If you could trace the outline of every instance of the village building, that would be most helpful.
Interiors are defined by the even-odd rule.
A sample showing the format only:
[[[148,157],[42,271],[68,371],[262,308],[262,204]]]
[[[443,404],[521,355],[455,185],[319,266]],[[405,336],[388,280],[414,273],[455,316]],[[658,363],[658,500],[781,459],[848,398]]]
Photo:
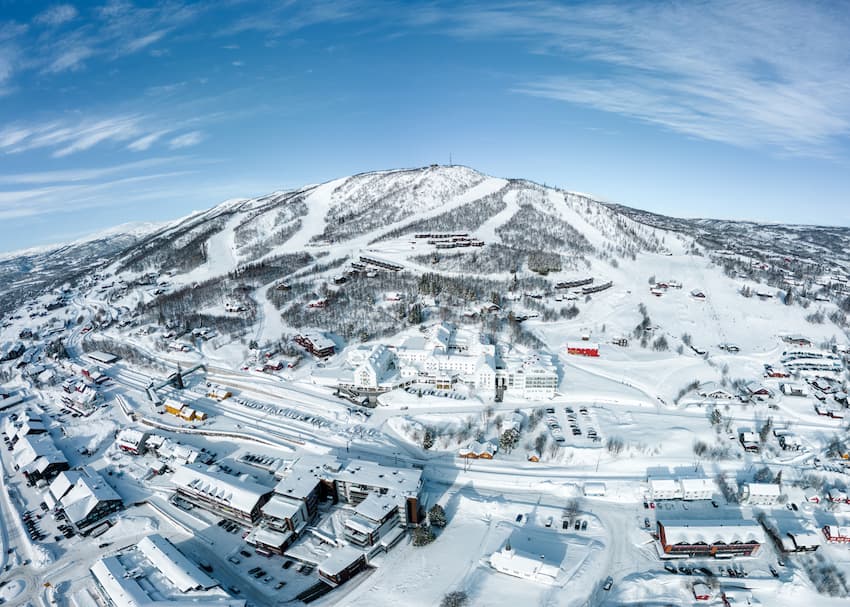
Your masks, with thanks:
[[[339,585],[349,580],[366,567],[366,557],[363,551],[351,546],[345,546],[333,549],[319,565],[317,569],[319,578],[333,586]]]
[[[599,344],[583,341],[579,342],[568,342],[566,348],[568,354],[573,355],[589,357],[599,357]]]
[[[204,572],[190,559],[169,541],[158,534],[152,534],[142,539],[136,546],[121,553],[104,557],[96,561],[90,570],[99,601],[112,607],[180,607],[193,605],[207,607],[245,607],[245,601],[233,598],[221,588],[219,583]]]
[[[70,466],[62,451],[57,448],[48,433],[22,436],[14,446],[12,454],[14,462],[31,483],[35,483],[41,480],[50,481],[61,471],[68,470]]]
[[[387,495],[371,494],[353,508],[353,515],[346,519],[343,526],[344,538],[351,543],[362,548],[379,545],[382,539],[389,538],[391,542],[384,542],[384,548],[387,549],[404,536],[404,530],[400,525],[399,511],[397,501]]]
[[[98,523],[111,514],[123,508],[123,501],[113,488],[107,484],[103,477],[91,468],[85,467],[79,470],[62,471],[52,482],[49,487],[50,494],[58,505],[62,508],[69,523],[82,532]]]
[[[561,564],[565,556],[566,551],[564,543],[549,541],[543,541],[540,537],[526,538],[528,542],[522,542],[520,537],[515,535],[506,542],[502,549],[492,554],[489,560],[491,567],[501,573],[515,577],[549,585],[555,585],[561,573]],[[526,545],[530,546],[531,550],[525,549]],[[516,544],[519,548],[515,547],[511,544]]]
[[[822,535],[814,531],[804,530],[786,532],[781,538],[781,544],[784,552],[813,552],[820,548]]]
[[[423,484],[421,470],[412,468],[399,468],[380,465],[376,463],[363,460],[351,460],[342,470],[330,476],[336,481],[338,499],[356,505],[364,501],[371,493],[392,496],[398,505],[403,525],[417,525],[423,520],[420,511],[420,500]]]
[[[753,505],[771,506],[777,504],[780,498],[781,492],[779,484],[771,483],[745,483],[741,489],[741,501],[746,504]]]
[[[130,428],[123,428],[116,437],[115,444],[120,450],[135,455],[143,455],[146,450],[146,442],[149,436],[148,432]]]
[[[736,396],[731,392],[716,382],[705,382],[698,388],[698,394],[705,398],[710,398],[716,400],[733,400]]]
[[[171,479],[177,495],[202,508],[229,519],[249,525],[257,523],[261,516],[261,508],[272,497],[273,489],[249,480],[231,476],[220,471],[213,471],[197,465],[187,464],[177,468]]]
[[[746,431],[739,433],[739,441],[746,452],[752,452],[757,453],[760,448],[760,444],[759,435],[750,431]]]
[[[320,358],[326,358],[332,356],[335,352],[335,344],[322,333],[317,331],[308,331],[300,334],[294,338],[294,341],[301,346],[308,352],[314,356]]]
[[[850,543],[850,527],[834,525],[825,525],[822,529],[823,534],[827,542],[832,543],[841,543],[843,544]]]
[[[689,556],[693,557],[718,556],[724,557],[733,556],[749,556],[756,553],[765,541],[764,530],[755,521],[743,520],[738,521],[730,520],[713,521],[709,520],[691,521],[671,520],[663,521],[658,519],[657,524],[659,544],[663,555],[669,557]]]

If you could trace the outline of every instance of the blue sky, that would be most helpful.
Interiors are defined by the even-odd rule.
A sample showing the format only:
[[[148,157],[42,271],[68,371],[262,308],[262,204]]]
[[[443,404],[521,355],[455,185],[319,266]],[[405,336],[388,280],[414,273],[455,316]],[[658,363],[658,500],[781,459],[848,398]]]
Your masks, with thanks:
[[[172,219],[232,197],[247,197],[363,171],[455,161],[498,176],[524,177],[652,211],[681,216],[850,225],[850,36],[850,8],[844,3],[766,1],[623,3],[490,0],[479,2],[330,0],[323,2],[229,0],[141,2],[49,2],[0,0],[0,251],[72,239],[119,223]]]

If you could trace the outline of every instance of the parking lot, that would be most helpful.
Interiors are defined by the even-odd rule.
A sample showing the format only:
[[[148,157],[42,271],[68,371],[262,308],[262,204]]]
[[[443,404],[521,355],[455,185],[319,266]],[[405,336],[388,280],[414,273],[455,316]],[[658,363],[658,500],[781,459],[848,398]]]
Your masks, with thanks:
[[[556,443],[562,446],[570,445],[575,446],[600,446],[603,438],[598,430],[598,425],[591,407],[584,405],[577,406],[566,406],[562,408],[549,407],[545,408],[545,421],[552,437]]]

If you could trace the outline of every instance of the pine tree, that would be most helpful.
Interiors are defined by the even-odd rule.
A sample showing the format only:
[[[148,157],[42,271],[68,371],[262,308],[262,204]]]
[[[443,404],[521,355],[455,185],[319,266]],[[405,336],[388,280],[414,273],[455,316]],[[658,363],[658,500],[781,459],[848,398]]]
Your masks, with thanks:
[[[442,506],[436,503],[429,511],[428,516],[430,522],[433,527],[444,528],[447,524],[446,514]]]
[[[425,546],[431,543],[436,539],[434,534],[430,527],[431,526],[420,526],[413,530],[413,545],[418,547]]]
[[[433,429],[427,426],[424,433],[422,446],[425,450],[429,450],[433,447],[435,438]]]

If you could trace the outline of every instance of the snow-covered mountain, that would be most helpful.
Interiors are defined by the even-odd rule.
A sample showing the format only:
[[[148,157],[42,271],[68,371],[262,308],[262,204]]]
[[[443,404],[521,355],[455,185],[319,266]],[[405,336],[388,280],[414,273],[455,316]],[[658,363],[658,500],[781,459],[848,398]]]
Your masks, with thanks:
[[[803,304],[818,297],[840,305],[844,300],[843,282],[850,233],[848,229],[753,224],[742,222],[676,219],[600,202],[593,198],[524,180],[490,177],[465,166],[436,166],[366,173],[251,199],[234,199],[146,233],[107,237],[40,254],[0,261],[0,273],[9,285],[3,296],[6,311],[43,290],[81,281],[109,292],[115,303],[161,321],[184,325],[211,324],[236,337],[271,340],[289,330],[316,325],[350,339],[366,339],[397,332],[400,320],[420,312],[411,308],[425,296],[433,298],[449,314],[470,316],[484,303],[513,300],[512,312],[548,320],[573,317],[577,312],[575,302],[549,306],[529,294],[554,294],[558,283],[594,279],[594,286],[611,282],[631,292],[635,276],[663,276],[668,257],[704,258],[725,270],[733,292],[743,278],[778,293],[796,289]],[[369,277],[350,271],[362,256],[388,261],[402,269]],[[393,311],[370,305],[385,292],[400,292],[402,302]],[[239,314],[226,311],[228,307],[245,308]],[[321,301],[321,318],[314,312]]]

